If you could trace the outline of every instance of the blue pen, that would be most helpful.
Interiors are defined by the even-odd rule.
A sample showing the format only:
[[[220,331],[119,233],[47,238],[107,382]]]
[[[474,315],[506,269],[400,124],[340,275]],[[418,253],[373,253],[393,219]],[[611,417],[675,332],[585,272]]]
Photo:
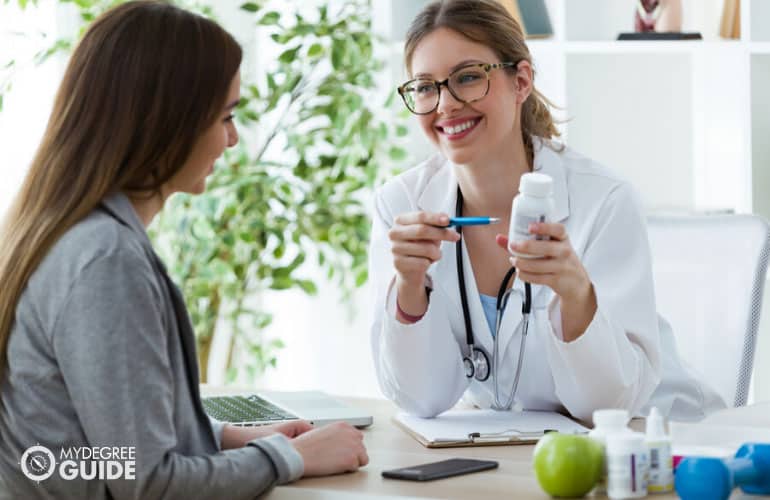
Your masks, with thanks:
[[[494,224],[500,222],[500,218],[490,217],[453,217],[449,219],[449,224],[445,227],[456,226],[462,226],[485,225]]]

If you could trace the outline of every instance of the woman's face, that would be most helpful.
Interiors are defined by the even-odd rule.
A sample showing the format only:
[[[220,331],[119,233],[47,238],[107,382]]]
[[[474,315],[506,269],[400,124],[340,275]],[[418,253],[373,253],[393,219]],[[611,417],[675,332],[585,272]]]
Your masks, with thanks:
[[[233,79],[229,88],[225,106],[216,120],[199,138],[194,145],[189,157],[183,166],[169,181],[167,185],[169,194],[175,192],[183,192],[195,194],[201,194],[205,189],[205,180],[213,171],[215,162],[223,153],[226,148],[236,145],[238,141],[238,134],[232,119],[232,111],[239,101],[240,91],[240,73],[238,72]]]
[[[448,92],[445,86],[441,87],[439,105],[432,113],[425,115],[416,115],[425,134],[439,149],[444,156],[456,164],[469,164],[479,162],[511,145],[515,132],[519,130],[517,115],[521,104],[530,92],[523,90],[516,75],[509,70],[494,69],[489,72],[489,91],[485,98],[468,104],[458,101]],[[439,28],[423,38],[416,47],[411,60],[411,78],[422,77],[440,81],[445,79],[456,69],[467,64],[482,63],[517,62],[500,60],[492,49],[482,44],[474,42],[454,31],[446,28]],[[519,72],[530,63],[522,61],[518,66]]]

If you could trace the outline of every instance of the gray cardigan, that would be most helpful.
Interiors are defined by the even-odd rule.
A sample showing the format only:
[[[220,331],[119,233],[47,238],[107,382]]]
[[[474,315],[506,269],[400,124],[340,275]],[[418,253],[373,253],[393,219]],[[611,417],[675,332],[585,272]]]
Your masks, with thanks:
[[[107,198],[95,211],[64,234],[34,272],[18,304],[8,347],[8,366],[0,388],[0,498],[254,498],[274,485],[296,479],[304,470],[301,457],[282,434],[254,441],[242,449],[220,451],[222,424],[212,423],[202,409],[193,331],[180,292],[170,280],[127,196],[117,193]],[[135,446],[136,480],[61,480],[58,469],[50,478],[37,483],[22,475],[19,462],[24,450],[38,443],[51,449],[58,463],[62,447]]]

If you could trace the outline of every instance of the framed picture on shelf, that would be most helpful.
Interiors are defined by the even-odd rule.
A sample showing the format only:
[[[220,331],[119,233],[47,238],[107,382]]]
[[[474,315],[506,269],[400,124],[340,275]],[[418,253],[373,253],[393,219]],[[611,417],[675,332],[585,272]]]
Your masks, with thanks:
[[[544,0],[498,0],[520,24],[527,38],[545,38],[553,36],[553,29],[547,7]]]
[[[722,15],[720,26],[720,37],[727,39],[740,39],[741,34],[740,25],[740,0],[724,0]]]

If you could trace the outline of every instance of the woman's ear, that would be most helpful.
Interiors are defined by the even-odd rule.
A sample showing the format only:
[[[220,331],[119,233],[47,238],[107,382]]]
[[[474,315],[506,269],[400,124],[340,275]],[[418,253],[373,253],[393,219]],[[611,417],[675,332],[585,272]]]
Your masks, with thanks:
[[[533,68],[529,61],[525,60],[521,60],[518,64],[513,77],[515,90],[517,97],[517,103],[521,104],[527,100],[533,89]]]

